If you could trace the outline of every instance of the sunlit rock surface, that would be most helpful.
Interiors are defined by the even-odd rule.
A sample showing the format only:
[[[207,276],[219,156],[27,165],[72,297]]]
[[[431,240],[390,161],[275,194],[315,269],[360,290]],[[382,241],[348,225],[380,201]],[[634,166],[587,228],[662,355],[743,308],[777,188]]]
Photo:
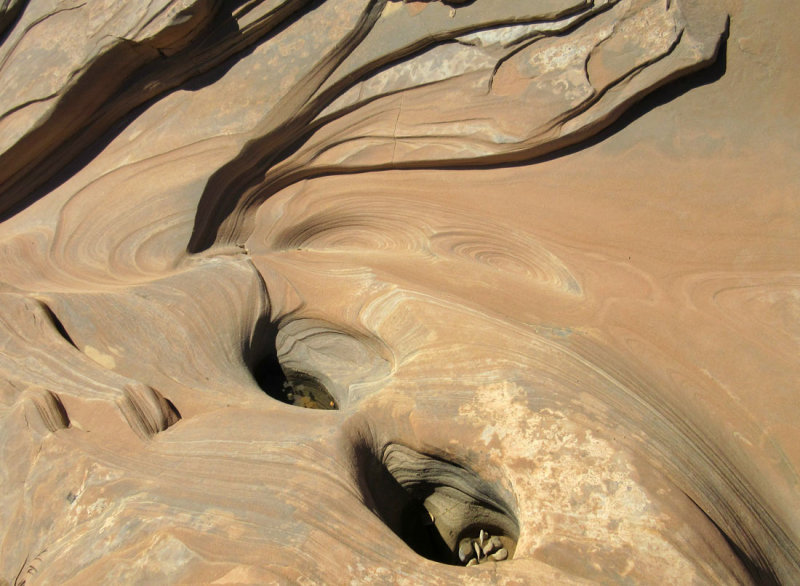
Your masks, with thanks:
[[[4,0],[0,10],[0,583],[575,584],[797,583],[800,578],[800,253],[800,136],[795,3],[682,0],[265,1],[153,0],[148,2]]]

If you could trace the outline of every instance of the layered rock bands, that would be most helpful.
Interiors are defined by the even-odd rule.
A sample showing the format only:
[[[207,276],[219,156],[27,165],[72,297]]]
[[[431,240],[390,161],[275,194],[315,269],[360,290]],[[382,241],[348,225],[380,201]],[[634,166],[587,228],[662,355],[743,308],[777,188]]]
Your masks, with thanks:
[[[796,583],[800,576],[799,391],[800,313],[797,112],[793,100],[791,24],[799,10],[786,0],[761,7],[720,0],[234,0],[1,0],[0,19],[0,584],[136,583],[425,584]]]

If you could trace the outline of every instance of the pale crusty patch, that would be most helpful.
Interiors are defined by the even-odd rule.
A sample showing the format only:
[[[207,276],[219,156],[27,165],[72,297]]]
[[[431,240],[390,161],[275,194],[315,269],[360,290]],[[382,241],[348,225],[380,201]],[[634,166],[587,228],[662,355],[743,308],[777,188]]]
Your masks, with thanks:
[[[635,479],[635,471],[626,454],[606,440],[573,422],[563,412],[547,409],[535,413],[528,408],[526,398],[529,391],[512,382],[503,381],[481,387],[474,400],[461,406],[459,414],[483,429],[480,436],[492,458],[505,468],[517,499],[522,530],[515,557],[536,557],[548,547],[589,541],[602,544],[606,551],[639,552],[636,561],[649,558],[645,563],[658,568],[664,578],[679,584],[692,574],[681,554],[664,536],[668,519]]]
[[[83,352],[90,358],[102,366],[108,369],[114,369],[116,366],[116,362],[112,355],[106,354],[91,346],[88,345],[84,347]]]

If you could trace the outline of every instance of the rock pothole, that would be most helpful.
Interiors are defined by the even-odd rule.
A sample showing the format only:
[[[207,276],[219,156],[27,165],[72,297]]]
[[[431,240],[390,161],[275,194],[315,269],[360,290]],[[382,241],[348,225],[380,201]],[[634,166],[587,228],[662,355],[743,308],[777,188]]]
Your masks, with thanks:
[[[519,535],[519,526],[511,504],[512,496],[503,494],[505,490],[481,477],[467,468],[434,456],[421,453],[400,444],[390,444],[378,452],[365,444],[356,448],[356,465],[358,480],[365,502],[397,536],[418,554],[430,560],[445,564],[467,566],[489,563],[503,562],[513,557]]]
[[[311,374],[285,367],[279,358],[277,347],[277,341],[278,329],[276,325],[271,324],[263,328],[259,336],[258,350],[251,360],[251,371],[255,380],[263,391],[272,398],[287,404],[304,408],[329,410],[338,408],[337,402],[324,385]]]
[[[250,347],[245,349],[245,360],[254,378],[266,394],[287,404],[314,409],[349,409],[384,383],[393,371],[383,345],[373,337],[316,318],[294,317],[271,321],[265,316],[255,326]]]

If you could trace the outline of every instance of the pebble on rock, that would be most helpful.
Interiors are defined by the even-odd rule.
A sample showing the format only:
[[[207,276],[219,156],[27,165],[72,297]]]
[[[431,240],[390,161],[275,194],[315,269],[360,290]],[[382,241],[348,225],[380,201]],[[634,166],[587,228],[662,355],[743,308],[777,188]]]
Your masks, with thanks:
[[[491,556],[494,560],[499,561],[505,560],[508,556],[508,552],[506,548],[501,548]]]
[[[470,539],[463,539],[459,545],[458,554],[459,560],[464,563],[473,556],[473,552]]]
[[[499,536],[493,536],[481,528],[477,538],[472,538],[464,537],[459,543],[457,555],[458,554],[459,561],[467,566],[471,566],[491,561],[493,562],[506,560],[508,557],[508,550],[503,546],[503,542]]]

